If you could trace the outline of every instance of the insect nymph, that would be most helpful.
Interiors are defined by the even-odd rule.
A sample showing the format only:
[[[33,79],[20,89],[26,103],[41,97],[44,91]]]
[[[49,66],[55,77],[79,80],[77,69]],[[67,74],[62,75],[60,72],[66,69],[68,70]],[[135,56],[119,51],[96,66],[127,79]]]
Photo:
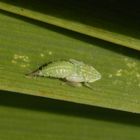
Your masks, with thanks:
[[[97,80],[101,79],[101,74],[93,67],[82,62],[72,59],[71,59],[67,61],[60,61],[52,62],[47,65],[42,66],[42,67],[34,72],[31,73],[31,75],[36,76],[50,77],[54,78],[63,79],[71,83],[76,86],[79,86],[83,84],[88,87],[90,87],[88,83],[91,83]]]

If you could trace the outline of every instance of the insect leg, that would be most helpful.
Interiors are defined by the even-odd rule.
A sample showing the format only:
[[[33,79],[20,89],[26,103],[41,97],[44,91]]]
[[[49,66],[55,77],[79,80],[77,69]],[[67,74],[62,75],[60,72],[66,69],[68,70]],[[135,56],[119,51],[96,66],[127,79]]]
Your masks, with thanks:
[[[86,82],[84,82],[83,85],[88,88],[90,89],[94,89]]]
[[[78,82],[74,82],[66,81],[67,84],[74,87],[81,87],[82,85],[82,84]]]
[[[74,60],[76,59],[69,59],[70,62],[77,65],[83,65],[84,63],[80,61]]]

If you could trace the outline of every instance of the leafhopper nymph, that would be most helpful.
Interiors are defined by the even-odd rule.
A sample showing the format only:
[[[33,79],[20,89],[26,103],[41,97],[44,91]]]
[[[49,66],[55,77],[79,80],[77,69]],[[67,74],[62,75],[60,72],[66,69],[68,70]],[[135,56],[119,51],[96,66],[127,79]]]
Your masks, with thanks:
[[[88,87],[90,87],[89,83],[95,82],[96,81],[100,79],[101,79],[101,74],[92,66],[86,64],[80,61],[74,60],[75,59],[71,59],[67,61],[58,61],[52,62],[48,64],[43,66],[39,69],[35,71],[28,75],[38,76],[47,77],[62,79],[63,79],[69,82],[73,85],[77,86],[81,86],[82,84]]]

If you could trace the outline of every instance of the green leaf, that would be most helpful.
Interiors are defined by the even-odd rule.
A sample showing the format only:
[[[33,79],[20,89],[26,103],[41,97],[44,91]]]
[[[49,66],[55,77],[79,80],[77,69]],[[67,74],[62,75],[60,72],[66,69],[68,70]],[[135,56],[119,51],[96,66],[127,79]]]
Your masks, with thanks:
[[[14,91],[27,94],[57,99],[79,103],[98,106],[133,112],[140,112],[140,103],[139,105],[140,97],[139,91],[140,89],[140,56],[138,51],[133,50],[123,47],[108,43],[98,40],[76,33],[75,33],[52,26],[23,18],[2,12],[0,14],[0,81],[0,89],[5,90]],[[71,58],[82,61],[95,67],[102,75],[102,79],[92,84],[93,90],[89,89],[85,87],[78,88],[72,87],[64,83],[58,79],[41,78],[30,78],[25,75],[31,72],[36,69],[43,64],[52,61],[64,59],[67,60]]]
[[[91,140],[95,139],[102,140],[110,140],[114,139],[118,140],[139,140],[140,136],[139,135],[139,126],[140,128],[139,119],[140,115],[129,113],[109,110],[93,107],[77,104],[59,101],[31,96],[21,95],[14,93],[0,91],[0,139],[3,140],[34,140],[40,140],[44,139],[55,140]]]
[[[135,49],[140,50],[140,39],[139,41],[140,36],[139,29],[140,31],[139,20],[139,6],[137,6],[137,3],[121,2],[116,1],[112,0],[99,2],[97,1],[77,1],[73,0],[69,1],[69,0],[67,2],[64,0],[58,2],[57,0],[50,1],[40,0],[42,1],[34,0],[24,0],[24,2],[22,2],[18,0],[2,0],[0,3],[0,9],[1,9],[24,16],[51,24],[67,29],[74,31],[94,37],[114,43]]]

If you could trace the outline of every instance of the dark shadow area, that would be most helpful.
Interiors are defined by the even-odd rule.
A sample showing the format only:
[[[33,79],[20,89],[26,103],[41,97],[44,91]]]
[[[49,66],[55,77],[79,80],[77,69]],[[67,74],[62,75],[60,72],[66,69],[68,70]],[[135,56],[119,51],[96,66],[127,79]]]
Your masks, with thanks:
[[[140,38],[140,31],[139,33],[140,27],[140,10],[139,6],[140,2],[135,0],[133,2],[128,0],[127,1],[115,0],[82,0],[78,1],[74,0],[66,0],[68,1],[63,0],[57,1],[59,0],[23,0],[25,1],[17,0],[1,0],[4,2],[12,4],[21,7],[21,11],[24,8],[29,9],[40,12],[41,13],[48,14],[57,17],[67,19],[73,21],[80,22],[87,25],[101,28],[115,32],[132,36],[136,38]]]
[[[106,49],[107,49],[116,53],[122,54],[126,56],[132,57],[136,59],[140,59],[140,51],[135,50],[133,49],[118,45],[105,41],[95,38],[82,34],[72,31],[68,30],[52,25],[38,21],[30,19],[17,15],[7,12],[6,12],[2,10],[0,10],[1,13],[6,15],[9,16],[19,19],[23,20],[23,21],[31,23],[37,26],[41,26],[39,27],[44,28],[52,31],[58,33],[63,34],[69,37],[74,38],[78,40],[80,40],[84,42],[87,42],[91,44],[96,45],[99,47]]]
[[[66,115],[67,116],[75,116],[80,117],[93,119],[111,122],[120,123],[131,125],[140,126],[140,115],[132,113],[119,111],[108,109],[97,107],[79,104],[68,102],[51,99],[40,97],[33,96],[21,94],[10,92],[4,91],[0,91],[0,106],[5,106],[18,108],[22,108],[30,110],[40,111]]]

